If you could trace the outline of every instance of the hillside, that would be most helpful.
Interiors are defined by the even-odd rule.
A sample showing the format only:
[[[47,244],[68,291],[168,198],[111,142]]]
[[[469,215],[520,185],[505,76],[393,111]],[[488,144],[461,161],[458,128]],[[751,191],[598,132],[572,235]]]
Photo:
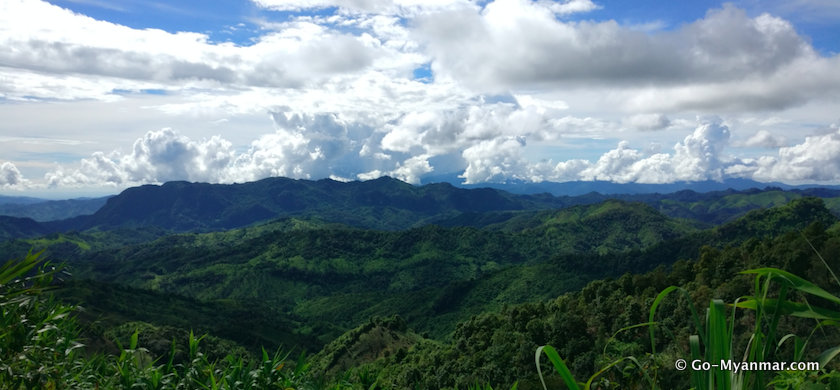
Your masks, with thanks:
[[[308,220],[290,219],[224,232],[179,234],[122,246],[108,246],[110,232],[82,233],[53,236],[52,241],[32,240],[6,244],[7,251],[24,249],[37,244],[52,244],[50,257],[68,261],[76,278],[194,299],[210,304],[224,301],[235,307],[255,301],[272,309],[268,318],[288,319],[281,332],[311,336],[308,342],[301,338],[298,348],[316,349],[372,316],[401,315],[412,329],[440,340],[452,332],[456,323],[488,310],[496,310],[505,305],[546,299],[581,288],[589,281],[626,272],[641,272],[682,259],[693,259],[703,245],[738,245],[753,237],[774,236],[805,227],[816,220],[828,227],[836,221],[817,198],[806,198],[778,208],[754,211],[731,223],[701,232],[682,222],[667,217],[642,204],[613,201],[555,211],[525,213],[485,228],[428,226],[401,231],[366,230]],[[84,305],[111,307],[101,311],[115,311],[116,304],[105,301],[88,301]],[[154,316],[139,316],[135,313],[128,317],[134,320],[154,322]],[[748,234],[732,233],[747,228]]]
[[[793,231],[777,225],[775,234],[762,239],[753,238],[743,245],[697,248],[691,257],[646,273],[629,273],[588,283],[579,290],[518,305],[510,305],[475,315],[458,324],[451,338],[441,342],[413,339],[411,329],[391,331],[400,337],[383,338],[374,321],[360,326],[328,345],[314,357],[313,367],[326,367],[332,361],[358,356],[353,372],[376,378],[383,388],[402,388],[409,386],[424,388],[462,388],[478,383],[491,383],[495,387],[508,388],[516,381],[519,389],[542,389],[534,367],[534,352],[538,346],[550,344],[555,346],[576,378],[584,380],[608,363],[626,356],[635,356],[651,375],[658,372],[662,388],[689,388],[688,375],[672,369],[674,360],[688,355],[688,338],[692,334],[690,304],[703,308],[712,297],[731,302],[750,293],[754,285],[752,275],[738,275],[741,270],[763,267],[789,269],[837,295],[840,289],[826,271],[826,266],[815,253],[821,253],[833,270],[840,269],[840,226],[834,218],[832,228],[825,231],[822,216],[811,221],[799,220]],[[671,294],[658,309],[658,358],[651,358],[648,327],[627,328],[648,322],[648,311],[655,296],[672,284],[690,291],[691,301],[678,294]],[[630,361],[621,361],[615,369],[604,372],[603,378],[618,388],[647,388],[639,368]],[[750,215],[727,227],[731,229],[747,225],[760,225],[781,215],[795,214],[810,208],[808,204],[793,205]],[[840,344],[840,334],[828,329],[820,337],[812,338],[803,358],[814,360],[819,353]],[[805,338],[815,325],[811,319],[785,319],[780,320],[778,338],[788,334]],[[739,354],[749,346],[748,327],[733,342]],[[562,387],[560,376],[548,374],[549,389]],[[791,359],[791,351],[780,344],[777,360]],[[828,388],[833,376],[809,379],[824,384],[813,388]],[[365,357],[351,353],[364,346],[370,347]],[[740,316],[748,324],[751,316],[748,311]],[[392,340],[412,340],[409,345],[404,341],[388,343]],[[816,246],[814,251],[803,236]],[[720,237],[721,229],[710,234]],[[547,364],[544,372],[553,372]],[[380,351],[382,356],[370,361]],[[537,291],[544,286],[532,286]],[[830,367],[837,370],[836,361]]]
[[[403,229],[420,224],[427,219],[464,212],[484,212],[498,210],[520,210],[563,206],[562,200],[551,197],[516,196],[500,191],[485,189],[469,190],[459,189],[447,184],[436,184],[418,187],[386,177],[375,180],[343,183],[327,179],[316,181],[271,178],[249,183],[226,185],[178,182],[170,182],[160,186],[148,185],[128,189],[108,200],[106,204],[92,216],[54,222],[49,226],[56,231],[153,226],[176,231],[209,230],[222,230],[244,226],[281,217],[312,217],[353,226],[389,230]]]
[[[741,288],[731,284],[731,270],[746,264],[778,266],[825,283],[826,274],[814,271],[814,260],[798,240],[805,234],[831,253],[840,224],[826,206],[836,198],[803,197],[773,190],[709,194],[681,193],[670,196],[677,208],[715,216],[731,210],[726,223],[708,228],[702,221],[669,217],[648,203],[613,200],[540,211],[554,197],[542,195],[523,198],[491,190],[464,190],[443,186],[413,187],[397,181],[380,181],[389,196],[366,196],[349,203],[393,205],[397,219],[380,221],[376,226],[396,226],[414,217],[442,222],[403,229],[371,229],[334,222],[341,209],[319,214],[315,204],[304,214],[222,231],[170,233],[170,228],[143,225],[164,214],[134,225],[47,234],[0,243],[0,252],[19,258],[32,249],[47,248],[46,257],[66,263],[74,279],[53,293],[62,300],[86,308],[80,316],[91,348],[116,352],[112,338],[130,339],[133,328],[142,329],[156,354],[167,354],[167,341],[174,335],[187,335],[185,327],[210,334],[212,351],[236,350],[241,346],[252,353],[279,347],[316,354],[311,359],[312,374],[327,378],[347,372],[377,376],[399,388],[414,382],[433,387],[482,382],[509,384],[515,379],[534,384],[530,364],[519,360],[528,352],[532,362],[534,346],[547,342],[557,344],[577,372],[590,372],[597,363],[597,350],[608,333],[640,319],[636,313],[669,278],[681,283],[698,283],[698,289],[726,285],[727,300]],[[192,210],[193,223],[210,217],[197,212],[207,207],[171,207],[161,199],[160,210]],[[125,208],[119,195],[97,214],[102,217]],[[500,197],[510,200],[502,209],[468,203]],[[409,204],[424,197],[441,200],[443,206]],[[356,183],[369,194],[383,194],[369,183]],[[191,192],[193,184],[175,184],[169,190]],[[626,339],[626,348],[643,353],[645,348]],[[719,254],[744,249],[745,257]],[[506,371],[496,362],[514,362]],[[335,202],[339,195],[324,195],[329,202]],[[785,201],[783,206],[753,208]],[[641,278],[623,275],[652,272]],[[33,229],[43,226],[30,220]],[[619,278],[618,289],[610,278]],[[228,318],[251,318],[243,322]]]
[[[36,237],[46,234],[49,230],[47,229],[41,224],[29,218],[21,218],[4,216],[0,215],[0,242],[7,240],[18,238]]]
[[[611,199],[644,203],[671,217],[696,221],[694,226],[713,226],[730,221],[751,210],[776,206],[804,196],[822,197],[835,214],[840,215],[840,190],[824,189],[796,189],[785,191],[775,188],[699,193],[687,190],[666,194],[629,194],[608,196],[595,193],[577,196],[556,196],[545,193],[529,195],[515,194],[492,188],[462,189],[443,183],[415,186],[386,177],[364,182],[338,182],[327,179],[316,181],[271,178],[255,182],[229,185],[179,182],[130,188],[111,198],[43,202],[30,205],[13,205],[22,213],[40,220],[59,215],[76,215],[72,218],[40,222],[36,225],[23,221],[8,220],[0,226],[0,239],[31,237],[27,232],[57,233],[74,231],[128,229],[152,229],[168,232],[222,231],[262,223],[281,218],[307,219],[377,230],[398,230],[427,225],[484,227],[502,222],[530,211],[555,210],[573,206],[599,203]],[[105,202],[93,215],[80,215],[83,210],[90,210]]]
[[[655,234],[664,239],[682,236],[694,230],[672,221],[645,205],[612,202],[602,205],[580,206],[555,214],[556,219],[532,223],[539,228],[510,232],[462,227],[444,228],[433,225],[401,231],[366,230],[295,219],[217,233],[168,235],[153,241],[113,248],[100,243],[109,240],[107,234],[92,235],[84,233],[64,235],[63,245],[50,256],[61,257],[72,265],[76,276],[179,295],[207,301],[230,299],[240,302],[255,299],[318,328],[322,343],[373,315],[387,316],[397,312],[417,328],[442,337],[466,314],[451,310],[459,291],[470,285],[472,291],[484,291],[494,294],[478,300],[467,312],[476,312],[504,301],[521,302],[531,297],[522,289],[486,291],[482,284],[470,284],[484,278],[510,278],[519,274],[520,265],[544,262],[558,254],[603,250],[620,252],[646,248],[657,243],[650,238]],[[583,280],[591,278],[569,270],[557,274],[556,284],[550,291],[559,293],[580,287]],[[587,238],[595,230],[613,238],[599,243]],[[91,249],[71,248],[72,242],[79,242]],[[634,219],[616,218],[623,213],[634,214]],[[586,215],[583,219],[571,216]]]
[[[22,218],[29,218],[39,222],[43,222],[67,219],[83,215],[89,215],[93,214],[105,204],[108,197],[100,197],[102,198],[56,200],[42,200],[25,198],[22,200],[15,198],[9,199],[7,204],[0,201],[0,215],[10,216]]]

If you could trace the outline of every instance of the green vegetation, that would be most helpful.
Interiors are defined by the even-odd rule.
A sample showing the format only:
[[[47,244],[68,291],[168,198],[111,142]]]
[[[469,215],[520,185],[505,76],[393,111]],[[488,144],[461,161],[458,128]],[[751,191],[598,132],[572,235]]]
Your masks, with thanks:
[[[730,315],[727,320],[727,307],[721,299],[712,299],[705,316],[705,321],[701,321],[696,309],[690,302],[694,329],[699,333],[689,336],[690,357],[675,359],[674,364],[678,370],[690,372],[690,386],[695,389],[763,389],[770,385],[780,388],[814,388],[840,385],[840,373],[827,367],[840,351],[840,345],[836,345],[817,355],[810,354],[810,361],[818,363],[818,367],[803,370],[807,348],[817,332],[840,324],[840,312],[814,306],[805,297],[817,298],[840,306],[840,298],[804,279],[777,268],[762,268],[740,272],[755,275],[755,295],[739,298],[729,306]],[[662,291],[652,303],[648,322],[624,328],[620,332],[643,326],[650,328],[651,360],[646,366],[634,356],[623,356],[603,366],[584,383],[577,382],[565,362],[551,345],[539,346],[536,352],[536,363],[541,382],[545,389],[540,360],[541,352],[545,354],[569,389],[591,388],[604,383],[599,377],[609,370],[627,361],[635,365],[650,388],[662,388],[657,374],[662,362],[656,354],[655,320],[657,307],[671,292],[678,291],[688,296],[688,291],[672,285]],[[807,336],[790,333],[783,335],[778,332],[780,320],[785,316],[818,320]],[[748,309],[752,311],[746,317],[755,321],[752,331],[745,332],[748,337],[746,345],[742,345],[744,334],[735,332],[738,327],[737,309]],[[778,363],[803,363],[795,369],[788,369]],[[791,299],[797,292],[803,295],[803,302]],[[773,280],[779,285],[778,291],[770,291]],[[840,342],[840,338],[835,334],[829,337],[835,343]],[[756,369],[765,365],[773,369]],[[739,347],[743,347],[743,358],[739,352]]]
[[[288,355],[278,352],[271,354],[262,349],[260,356],[252,358],[243,353],[221,353],[219,349],[224,343],[208,350],[199,346],[207,336],[197,337],[191,332],[186,336],[186,343],[181,347],[173,337],[167,352],[161,355],[140,346],[140,330],[150,330],[137,324],[127,324],[122,328],[136,328],[123,346],[117,337],[118,352],[112,355],[84,354],[85,345],[80,343],[78,324],[72,315],[73,308],[58,302],[42,293],[52,285],[57,270],[45,263],[32,272],[41,262],[39,254],[29,254],[23,260],[7,262],[0,270],[0,388],[13,390],[24,389],[251,389],[326,388],[311,379],[303,354],[297,361],[287,362]],[[348,387],[339,384],[331,387],[337,389]]]
[[[183,323],[172,321],[178,314],[164,315],[152,307],[173,307],[170,301],[132,312],[118,301],[127,294],[107,293],[92,295],[68,290],[85,289],[84,283],[98,283],[96,290],[113,291],[128,288],[184,297],[203,302],[201,306],[226,307],[225,313],[261,308],[258,325],[275,331],[228,330],[222,335],[255,348],[271,339],[270,348],[289,345],[313,351],[373,316],[401,315],[412,328],[441,341],[453,331],[456,323],[482,312],[537,299],[548,299],[583,286],[587,281],[623,272],[631,267],[640,270],[653,268],[667,258],[660,243],[695,233],[696,229],[666,217],[646,205],[614,201],[603,204],[573,207],[565,210],[519,215],[506,226],[499,224],[484,229],[428,226],[395,232],[364,230],[310,220],[286,219],[262,225],[223,232],[169,235],[150,241],[132,244],[127,240],[146,230],[117,230],[112,239],[107,232],[97,231],[48,236],[54,246],[48,249],[49,256],[66,260],[79,282],[67,288],[72,303],[130,320],[184,327]],[[215,333],[218,321],[209,316],[190,316],[195,327]],[[7,244],[8,252],[21,251],[45,241],[25,240]],[[583,253],[593,253],[600,267],[578,267]],[[643,263],[631,264],[629,257],[642,259]],[[627,263],[622,267],[605,266],[609,263]],[[536,293],[534,285],[545,287]]]
[[[104,205],[108,197],[100,197],[102,198],[55,200],[32,200],[28,202],[23,202],[12,199],[6,203],[0,202],[0,215],[4,215],[21,218],[30,218],[36,221],[51,221],[71,218],[82,215],[88,215],[93,214]]]
[[[840,223],[819,198],[794,199],[783,206],[749,211],[721,225],[701,230],[697,221],[670,218],[646,204],[615,201],[544,211],[527,210],[428,216],[429,220],[447,221],[447,226],[427,225],[398,231],[364,229],[338,224],[320,215],[300,216],[227,231],[171,234],[160,228],[144,227],[67,232],[2,243],[0,252],[25,260],[7,263],[9,279],[2,284],[3,308],[1,387],[18,388],[289,388],[490,388],[540,389],[561,386],[572,378],[592,378],[592,388],[720,388],[724,376],[702,379],[672,368],[677,358],[715,359],[744,354],[757,361],[775,358],[812,360],[840,345],[835,314],[840,285],[826,269],[840,270]],[[771,373],[735,378],[754,388],[805,383],[828,385],[834,380],[833,362],[818,373]],[[37,264],[38,255],[23,255],[32,247],[47,247],[44,255],[64,261],[73,279],[54,285],[58,271]],[[754,203],[773,204],[787,197],[755,193]],[[746,198],[719,199],[721,209],[733,210]],[[267,354],[263,348],[310,356],[289,362],[286,354]],[[534,368],[535,350],[550,357]],[[552,365],[560,360],[567,369],[552,373]],[[36,367],[44,374],[25,376]]]

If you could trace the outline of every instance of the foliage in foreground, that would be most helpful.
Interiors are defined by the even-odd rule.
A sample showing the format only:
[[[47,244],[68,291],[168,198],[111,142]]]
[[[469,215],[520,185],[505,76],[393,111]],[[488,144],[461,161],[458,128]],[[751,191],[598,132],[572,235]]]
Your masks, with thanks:
[[[807,359],[806,350],[819,331],[840,326],[840,312],[815,305],[810,302],[825,302],[840,306],[840,298],[804,279],[785,271],[774,268],[761,268],[740,272],[747,275],[755,275],[755,295],[738,298],[729,306],[719,299],[712,299],[703,321],[698,317],[696,308],[691,304],[692,318],[696,333],[689,336],[690,357],[665,363],[656,353],[655,320],[657,307],[671,292],[678,291],[687,296],[689,292],[677,286],[668,287],[657,296],[650,309],[649,322],[638,325],[650,328],[651,354],[645,357],[625,356],[608,363],[587,379],[585,383],[577,381],[562,358],[551,345],[537,347],[535,359],[537,368],[544,390],[546,386],[541,370],[541,354],[545,354],[567,387],[574,390],[606,387],[610,389],[610,381],[600,376],[623,363],[629,363],[641,373],[640,387],[655,389],[666,387],[658,381],[659,365],[670,363],[679,370],[690,372],[690,384],[693,389],[763,389],[772,386],[776,389],[827,388],[840,389],[840,372],[830,369],[829,364],[840,352],[840,344],[829,348]],[[807,336],[790,333],[783,335],[778,332],[779,320],[785,316],[815,320],[815,325]],[[738,346],[738,309],[750,310],[740,316],[752,319],[754,327],[751,332],[746,332],[748,339],[741,355]],[[809,361],[819,363],[820,368],[778,369],[763,371],[748,368],[759,367],[761,362],[805,363]],[[744,369],[739,370],[723,362],[731,362]],[[727,319],[727,305],[731,313]],[[774,283],[779,288],[770,290]],[[710,364],[704,370],[702,363]]]
[[[156,359],[145,349],[138,346],[139,333],[135,330],[127,346],[121,346],[119,355],[84,355],[83,350],[84,345],[78,342],[80,330],[71,314],[73,307],[58,302],[41,292],[50,287],[58,270],[47,263],[41,264],[40,253],[30,253],[22,261],[10,260],[0,270],[0,388],[13,389],[254,389],[320,388],[308,375],[308,367],[302,354],[296,362],[287,360],[288,355],[277,352],[271,355],[263,349],[261,359],[250,359],[232,354],[220,359],[211,359],[202,352],[199,345],[203,337],[197,337],[190,331],[187,349],[181,359],[174,339],[169,355]]]

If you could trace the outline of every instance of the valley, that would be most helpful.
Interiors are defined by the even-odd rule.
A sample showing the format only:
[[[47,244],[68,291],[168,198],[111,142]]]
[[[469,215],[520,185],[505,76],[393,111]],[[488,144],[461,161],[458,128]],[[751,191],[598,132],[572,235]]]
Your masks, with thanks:
[[[555,345],[575,372],[591,376],[607,357],[644,354],[651,347],[630,334],[610,344],[610,336],[624,328],[645,322],[651,299],[670,285],[686,286],[700,303],[713,297],[731,301],[747,293],[751,284],[737,273],[750,268],[778,267],[827,287],[832,285],[808,242],[836,269],[840,258],[840,191],[829,189],[757,189],[695,193],[558,196],[547,194],[515,194],[496,189],[464,189],[445,184],[414,186],[389,178],[347,183],[276,178],[236,185],[215,185],[179,182],[133,188],[108,199],[95,213],[48,221],[3,216],[1,252],[8,258],[24,258],[31,250],[64,267],[68,274],[51,294],[66,304],[81,308],[76,315],[91,353],[117,354],[136,330],[152,356],[166,356],[172,338],[186,339],[190,331],[207,335],[208,348],[251,356],[278,349],[307,354],[311,375],[328,383],[346,375],[364,383],[360,373],[375,373],[382,387],[461,388],[484,382],[503,387],[538,388],[533,359],[535,348],[545,344]],[[678,336],[689,332],[679,313],[684,310],[677,301],[664,304],[672,331]],[[661,346],[672,355],[684,348],[675,337]],[[671,372],[664,383],[685,384],[687,379]],[[832,335],[824,343],[840,340]]]

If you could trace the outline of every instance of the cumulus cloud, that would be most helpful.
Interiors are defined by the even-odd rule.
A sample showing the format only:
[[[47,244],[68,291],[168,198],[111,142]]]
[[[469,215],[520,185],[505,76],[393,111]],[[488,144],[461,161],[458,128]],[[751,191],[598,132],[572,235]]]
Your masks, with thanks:
[[[429,155],[417,155],[406,160],[402,163],[398,164],[397,168],[391,171],[389,175],[406,182],[414,184],[420,184],[421,177],[433,171],[434,170],[428,161]]]
[[[255,4],[265,8],[280,11],[301,11],[309,9],[321,9],[331,7],[336,7],[346,12],[357,13],[376,13],[390,15],[410,16],[423,12],[453,8],[474,7],[473,1],[469,0],[253,0]],[[568,7],[571,13],[573,8],[585,8],[585,4],[575,4],[579,3],[589,3],[589,0],[570,0]]]
[[[644,131],[652,131],[665,129],[671,125],[670,119],[666,116],[662,114],[637,114],[625,119],[623,123],[627,126]]]
[[[696,181],[709,179],[721,180],[723,173],[722,169],[721,152],[728,144],[730,139],[730,132],[727,126],[723,125],[719,119],[706,120],[698,126],[693,133],[685,138],[683,142],[674,146],[675,152],[673,159],[674,175],[681,180]]]
[[[537,3],[524,0],[498,0],[488,4],[482,11],[454,10],[418,18],[417,35],[426,45],[434,60],[433,68],[439,75],[459,80],[480,91],[516,88],[543,88],[562,85],[626,89],[628,93],[619,97],[630,109],[681,109],[725,107],[732,104],[749,109],[789,107],[814,98],[813,91],[835,95],[840,89],[840,79],[831,69],[836,68],[837,56],[827,58],[818,56],[788,21],[766,14],[751,18],[731,4],[710,12],[703,18],[673,31],[652,33],[635,30],[612,21],[565,22],[556,18],[553,12]],[[802,87],[803,82],[815,88]],[[808,75],[804,80],[796,75]]]
[[[25,180],[22,175],[18,169],[13,163],[9,162],[4,162],[0,167],[0,188],[20,188],[25,184]]]
[[[513,138],[500,138],[483,141],[464,150],[462,155],[468,166],[461,176],[466,184],[503,181],[507,179],[521,179],[520,175],[528,164],[522,157],[522,148],[527,144],[523,136]]]
[[[122,186],[146,183],[158,183],[175,180],[184,180],[208,182],[216,182],[225,181],[225,169],[233,160],[234,154],[231,143],[218,136],[199,141],[193,141],[168,128],[157,131],[151,131],[135,141],[130,153],[122,153],[115,151],[108,154],[96,152],[90,157],[81,160],[79,168],[67,172],[62,167],[46,174],[47,185],[54,186],[107,185]]]
[[[840,181],[840,128],[832,133],[807,137],[802,143],[793,146],[780,148],[777,156],[766,156],[759,159],[751,165],[758,168],[753,172],[753,177],[760,180],[777,180],[795,182],[815,181],[819,182],[826,181]]]
[[[357,160],[362,147],[356,138],[351,140],[347,123],[336,115],[329,113],[306,114],[293,112],[283,106],[271,114],[277,129],[274,133],[263,135],[252,142],[250,148],[236,158],[229,170],[229,176],[239,181],[255,180],[271,176],[282,176],[298,178],[327,177],[332,174],[343,176],[353,173],[353,169],[360,165],[351,161]],[[372,129],[368,128],[355,135],[360,138],[369,135]]]
[[[387,175],[418,185],[426,174],[436,171],[448,172],[454,158],[464,167],[459,177],[467,184],[516,180],[543,181],[599,180],[616,182],[661,183],[684,181],[721,180],[727,177],[745,177],[759,180],[808,181],[840,181],[840,129],[824,135],[807,137],[803,143],[780,149],[778,156],[765,156],[754,159],[739,159],[727,155],[725,149],[730,146],[730,130],[719,118],[701,119],[693,130],[667,152],[635,149],[625,140],[593,161],[576,159],[557,162],[529,160],[526,137],[492,131],[484,138],[465,138],[468,114],[461,116],[461,127],[455,127],[454,143],[460,146],[433,153],[426,151],[411,153],[391,149],[395,156],[387,155],[353,139],[348,129],[360,126],[348,122],[334,114],[302,114],[279,109],[272,114],[277,131],[257,138],[246,151],[236,152],[229,142],[218,136],[200,140],[192,140],[169,129],[149,132],[135,141],[130,152],[98,152],[81,161],[78,168],[70,170],[59,168],[49,173],[46,180],[53,186],[108,185],[121,186],[179,180],[231,183],[280,176],[297,178],[352,177],[365,180]],[[7,187],[22,184],[23,178],[12,163],[4,163],[2,167],[2,184]],[[407,122],[418,124],[446,123],[434,115],[417,115]],[[366,135],[372,140],[383,134],[368,127]],[[446,157],[441,168],[431,162],[438,157]]]
[[[321,9],[331,7],[335,7],[354,12],[382,13],[391,14],[400,13],[405,14],[409,11],[416,12],[421,9],[426,11],[443,9],[456,7],[473,6],[474,1],[464,0],[252,0],[259,6],[279,11],[300,11],[308,9]],[[565,15],[590,11],[601,8],[590,0],[565,0],[559,1],[539,0],[534,3],[540,7],[550,10],[559,15]]]
[[[775,136],[766,130],[760,130],[757,132],[742,143],[744,146],[751,147],[758,147],[772,149],[778,148],[785,145],[786,141],[784,137]]]
[[[658,153],[648,154],[640,150],[631,148],[629,141],[621,141],[616,148],[603,154],[593,163],[580,159],[561,162],[552,167],[545,164],[539,164],[534,167],[537,177],[547,180],[596,180],[620,182],[659,183],[684,181],[722,180],[729,164],[722,151],[729,144],[730,134],[728,127],[722,124],[718,118],[701,120],[693,132],[685,137],[683,141],[674,145],[672,153]]]
[[[212,43],[206,34],[189,32],[172,33],[153,29],[139,30],[89,18],[42,1],[13,0],[0,3],[0,62],[6,67],[29,70],[37,73],[11,73],[11,83],[28,85],[30,90],[40,88],[50,90],[60,83],[55,79],[87,77],[86,83],[108,81],[112,88],[142,89],[147,88],[216,88],[249,86],[264,87],[296,87],[322,81],[336,75],[353,73],[370,66],[378,55],[375,43],[365,37],[342,33],[319,25],[302,21],[286,24],[282,31],[265,33],[251,46],[238,46],[228,43]],[[55,97],[55,92],[42,97]],[[14,90],[5,90],[14,96]]]
[[[373,178],[386,174],[416,183],[431,172],[459,172],[466,183],[511,180],[603,180],[656,183],[683,180],[718,180],[730,176],[793,180],[835,180],[828,170],[834,160],[817,152],[820,141],[831,147],[835,135],[816,135],[786,149],[789,140],[802,141],[795,134],[781,133],[778,119],[792,130],[791,111],[813,102],[821,113],[840,93],[840,55],[818,53],[788,20],[724,5],[674,29],[645,29],[612,20],[576,20],[568,16],[597,9],[591,0],[251,0],[260,8],[283,11],[282,21],[259,20],[260,29],[248,44],[215,43],[205,33],[140,30],[92,19],[39,0],[0,1],[0,99],[33,102],[44,99],[132,100],[141,110],[163,118],[152,125],[138,124],[133,128],[181,127],[185,134],[166,129],[151,131],[123,145],[102,142],[101,152],[86,151],[77,165],[56,167],[45,179],[53,186],[113,185],[122,186],[171,180],[230,182],[281,176],[301,178]],[[233,138],[205,137],[203,125],[227,122],[251,126]],[[727,155],[741,147],[781,148],[778,154],[748,158]],[[739,132],[754,132],[734,141],[722,120],[685,120],[696,115],[723,114]],[[605,145],[607,141],[612,151],[574,150],[574,159],[564,160],[568,145]],[[772,114],[775,122],[747,123],[742,116],[789,108]],[[164,90],[167,96],[129,96],[119,91]],[[14,166],[3,166],[4,183],[23,178]],[[98,134],[114,133],[112,122],[101,125]]]
[[[498,0],[487,5],[481,13],[464,11],[421,19],[420,32],[427,42],[439,68],[465,80],[492,85],[550,81],[604,81],[637,82],[709,79],[730,79],[753,73],[756,67],[763,71],[773,71],[807,48],[791,26],[783,21],[767,16],[751,20],[732,6],[714,12],[674,33],[654,35],[626,29],[614,21],[569,23],[558,21],[550,11],[538,3],[522,0]],[[438,34],[446,34],[446,39]]]

